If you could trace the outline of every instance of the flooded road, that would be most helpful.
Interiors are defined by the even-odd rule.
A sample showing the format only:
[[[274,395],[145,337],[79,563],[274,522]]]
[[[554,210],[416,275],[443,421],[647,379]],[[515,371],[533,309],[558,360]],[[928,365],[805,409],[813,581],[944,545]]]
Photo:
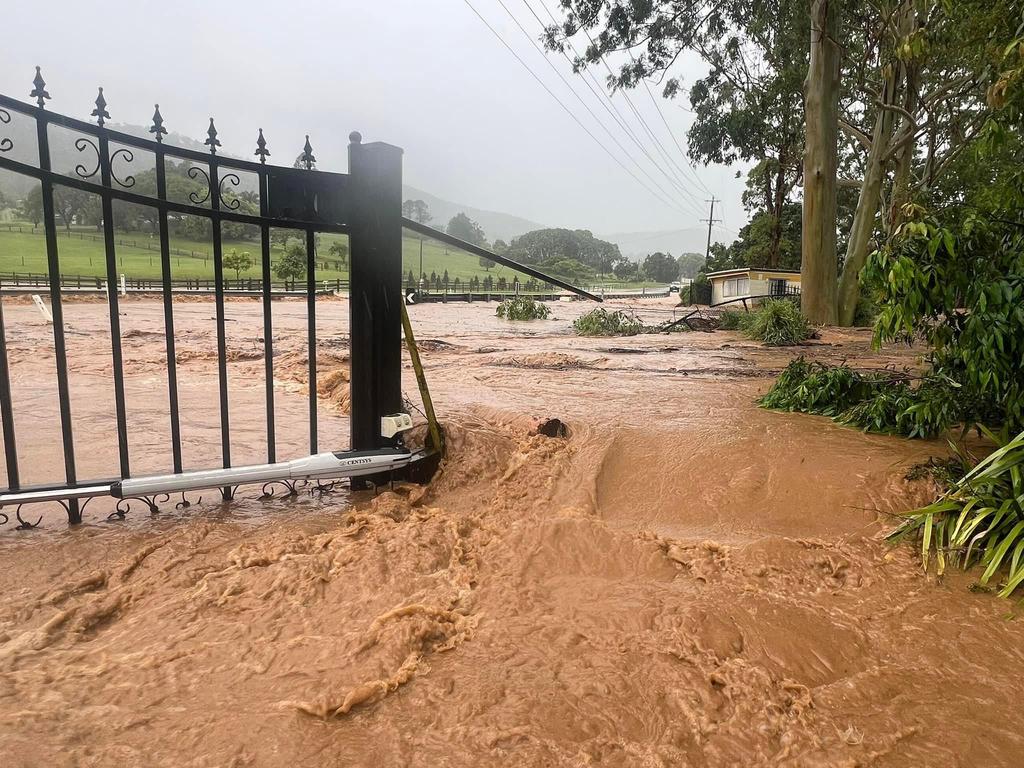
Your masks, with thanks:
[[[242,489],[235,504],[133,509],[124,521],[106,522],[103,501],[87,508],[85,525],[69,531],[58,508],[32,532],[0,527],[0,555],[6,587],[0,607],[0,763],[7,766],[1016,766],[1024,750],[1018,679],[1024,636],[1013,603],[968,591],[970,576],[926,577],[912,549],[882,542],[895,514],[930,497],[931,488],[902,479],[910,466],[945,449],[939,444],[865,435],[820,418],[760,411],[752,402],[796,353],[871,367],[916,364],[911,351],[871,352],[865,331],[835,332],[800,350],[765,350],[726,331],[587,340],[569,334],[570,322],[589,305],[555,305],[552,320],[513,325],[493,317],[493,306],[452,304],[411,307],[434,400],[449,433],[450,457],[430,487],[398,486],[382,493],[258,501],[259,488]],[[49,332],[35,307],[5,303],[23,470],[36,483],[61,472]],[[157,301],[122,304],[133,458],[139,472],[165,470],[168,460],[162,309]],[[102,477],[117,467],[103,304],[69,304],[73,410],[89,426],[76,443],[86,476]],[[212,304],[181,302],[174,306],[190,467],[215,462],[219,454]],[[264,460],[260,305],[241,301],[228,304],[233,450],[242,462]],[[304,304],[274,304],[280,456],[305,451]],[[332,299],[319,303],[320,371],[336,385],[321,388],[321,447],[346,448],[347,303]],[[536,435],[537,420],[557,416],[571,427],[565,439]],[[645,304],[649,320],[671,317],[670,303]],[[417,403],[411,369],[404,391]]]

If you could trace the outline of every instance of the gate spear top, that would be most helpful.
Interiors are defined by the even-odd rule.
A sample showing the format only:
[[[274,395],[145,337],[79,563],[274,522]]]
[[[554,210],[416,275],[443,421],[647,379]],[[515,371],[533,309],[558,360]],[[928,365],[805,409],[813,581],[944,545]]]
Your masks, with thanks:
[[[104,127],[104,118],[109,119],[110,115],[106,108],[107,104],[103,94],[103,87],[98,87],[98,95],[95,101],[96,108],[91,113],[92,116],[97,117],[97,122],[100,127]]]
[[[315,157],[312,153],[312,148],[309,139],[309,135],[305,135],[305,143],[302,154],[300,158],[306,169],[311,170],[316,161]]]
[[[217,131],[214,124],[214,118],[210,117],[210,124],[207,132],[208,136],[204,143],[205,145],[210,147],[210,153],[216,155],[216,148],[222,144],[217,137]]]
[[[45,88],[46,84],[41,75],[41,70],[39,66],[35,67],[36,73],[33,82],[34,88],[30,95],[31,98],[36,98],[39,108],[45,108],[45,100],[52,98]]]
[[[263,135],[262,128],[259,128],[259,133],[257,143],[257,149],[254,154],[259,156],[261,164],[265,164],[267,156],[270,156],[270,152],[267,148],[267,143]]]
[[[149,128],[149,132],[155,134],[155,139],[158,143],[162,143],[162,139],[163,135],[168,133],[167,129],[163,127],[163,120],[159,108],[159,104],[155,104],[155,111],[153,117],[153,125]]]

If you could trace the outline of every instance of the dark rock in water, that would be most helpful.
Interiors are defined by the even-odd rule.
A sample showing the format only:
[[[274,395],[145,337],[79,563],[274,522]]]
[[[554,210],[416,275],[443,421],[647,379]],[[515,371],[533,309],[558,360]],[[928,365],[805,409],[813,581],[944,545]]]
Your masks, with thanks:
[[[535,433],[541,435],[551,438],[566,438],[569,434],[569,430],[567,425],[557,418],[553,418],[540,422],[535,430]]]

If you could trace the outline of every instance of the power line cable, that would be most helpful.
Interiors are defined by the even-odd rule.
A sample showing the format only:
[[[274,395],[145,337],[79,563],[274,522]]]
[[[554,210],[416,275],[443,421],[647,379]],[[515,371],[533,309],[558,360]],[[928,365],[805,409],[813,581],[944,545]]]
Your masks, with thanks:
[[[573,120],[608,156],[651,194],[668,207],[685,212],[650,188],[612,153],[580,120],[517,53],[498,31],[494,29],[473,5],[470,0],[463,0],[466,4],[480,20],[526,70],[562,108]]]
[[[679,170],[658,138],[653,132],[647,122],[641,114],[625,89],[620,89],[625,100],[634,115],[640,123],[644,130],[654,143],[659,152],[673,171]],[[603,54],[598,53],[598,57],[612,78],[616,77]],[[580,30],[584,32],[589,42],[597,49],[596,44],[587,29],[581,25]],[[692,192],[690,196],[695,205],[700,206],[701,202]],[[704,187],[703,183],[698,182],[699,186]],[[680,178],[680,184],[686,185]]]
[[[580,95],[573,86],[550,60],[542,49],[507,6],[503,0],[496,0],[498,2],[522,33],[538,52],[552,70],[580,103],[587,112],[603,130],[628,159],[640,172],[644,174],[657,189],[669,199],[673,199],[674,195],[670,192],[666,191],[628,151],[617,138]],[[666,176],[670,182],[670,186],[674,186],[671,177]],[[681,206],[679,211],[683,212]]]
[[[654,105],[669,135],[687,166],[692,170],[692,179],[706,192],[710,194],[710,191],[697,174],[696,170],[693,166],[686,158],[686,154],[679,143],[662,110],[660,105],[653,95],[649,85],[646,80],[642,78],[646,90],[650,99]],[[680,171],[686,175],[685,170],[680,167]]]
[[[604,87],[599,84],[590,69],[584,68],[581,74],[583,82],[605,110],[647,158],[679,192],[685,195],[689,193],[685,186],[680,184],[678,177],[673,177],[666,173],[662,165],[654,158],[636,135]],[[537,14],[528,0],[523,0],[524,4],[540,25],[545,28],[545,24]],[[558,21],[544,2],[539,0],[541,6],[553,23],[557,25]],[[565,42],[579,59],[580,55],[570,39],[566,38]],[[573,61],[563,49],[562,56],[575,68]],[[695,212],[700,213],[695,202],[696,198],[692,198],[689,202],[694,208]]]

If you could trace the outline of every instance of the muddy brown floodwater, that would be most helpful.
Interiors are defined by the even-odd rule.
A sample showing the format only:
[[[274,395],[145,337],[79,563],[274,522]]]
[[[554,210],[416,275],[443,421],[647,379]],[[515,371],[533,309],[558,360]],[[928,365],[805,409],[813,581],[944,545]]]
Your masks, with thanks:
[[[803,349],[765,350],[726,332],[586,340],[569,335],[570,320],[589,306],[558,304],[552,320],[513,325],[493,318],[493,306],[454,304],[411,307],[436,403],[450,435],[450,458],[429,488],[399,486],[379,494],[258,501],[259,489],[243,489],[235,504],[132,510],[124,521],[107,522],[101,501],[86,510],[87,523],[72,531],[51,511],[35,531],[0,527],[3,597],[0,606],[0,765],[7,766],[752,766],[1018,766],[1024,763],[1024,716],[1019,697],[1024,634],[1013,603],[969,591],[970,575],[937,580],[923,573],[912,549],[883,542],[893,514],[926,499],[933,489],[902,479],[910,465],[944,451],[941,444],[865,435],[819,418],[764,412],[752,401],[797,352],[867,366],[915,364],[907,351],[871,353],[866,332],[831,333]],[[32,483],[56,478],[61,470],[49,331],[33,306],[5,301],[23,470]],[[71,303],[66,308],[81,476],[104,476],[117,468],[103,304]],[[122,304],[134,472],[159,471],[169,466],[160,303],[140,299]],[[182,301],[175,305],[188,466],[211,464],[219,458],[212,304]],[[259,304],[241,301],[228,304],[233,445],[236,461],[261,461],[264,450]],[[274,303],[282,456],[305,449],[304,304]],[[320,303],[321,446],[346,447],[347,303],[333,299]],[[533,434],[537,418],[560,417],[572,430],[565,440]],[[669,316],[667,302],[645,308],[651,318]]]

